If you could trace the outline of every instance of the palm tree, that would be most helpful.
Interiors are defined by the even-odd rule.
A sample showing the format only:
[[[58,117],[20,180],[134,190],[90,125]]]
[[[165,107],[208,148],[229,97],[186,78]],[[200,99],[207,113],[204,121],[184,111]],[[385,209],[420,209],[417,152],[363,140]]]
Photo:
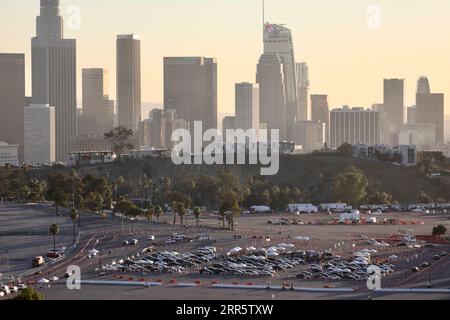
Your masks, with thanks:
[[[153,217],[155,214],[155,208],[152,206],[146,210],[146,215],[149,222],[153,222]]]
[[[159,223],[160,221],[160,217],[163,212],[163,209],[159,206],[157,206],[154,211],[154,213],[157,218],[157,222]]]
[[[114,186],[115,192],[115,199],[116,203],[119,202],[118,193],[118,188],[123,184],[124,184],[125,181],[123,177],[122,176],[118,176],[120,177],[117,177],[116,182]]]
[[[79,216],[79,215],[78,211],[74,208],[72,208],[70,214],[70,218],[72,219],[73,225],[73,244],[77,243],[76,242],[76,221],[78,220]]]
[[[177,224],[176,223],[176,217],[178,206],[178,202],[174,201],[172,204],[172,208],[170,209],[172,209],[173,217],[173,225]]]
[[[59,233],[59,226],[57,224],[53,224],[50,228],[50,233],[53,237],[53,248],[55,252],[56,250],[56,235],[60,234]]]
[[[196,220],[196,226],[198,229],[199,225],[199,219],[201,212],[200,208],[196,207],[193,212],[194,215]]]
[[[180,218],[180,224],[183,225],[183,219],[186,214],[186,209],[183,203],[181,202],[179,202],[177,206],[177,211]]]
[[[80,194],[76,194],[75,199],[75,208],[77,208],[80,210],[84,209],[85,205],[85,202],[83,196]],[[82,226],[81,225],[81,212],[77,212],[78,216],[77,221],[78,219],[78,227]]]

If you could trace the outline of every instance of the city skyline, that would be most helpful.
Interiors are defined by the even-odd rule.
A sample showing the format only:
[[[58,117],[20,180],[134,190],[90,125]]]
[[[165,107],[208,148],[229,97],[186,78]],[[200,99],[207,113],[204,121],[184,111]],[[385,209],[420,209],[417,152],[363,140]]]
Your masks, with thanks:
[[[414,105],[417,78],[427,75],[435,92],[450,92],[450,85],[445,81],[450,45],[438,39],[444,39],[450,26],[448,15],[450,4],[435,0],[424,3],[412,3],[402,0],[393,5],[384,0],[378,1],[381,9],[381,29],[376,31],[366,27],[368,1],[353,1],[345,5],[320,1],[314,4],[287,0],[276,1],[266,1],[266,20],[275,23],[285,23],[292,32],[296,61],[306,61],[310,68],[311,94],[322,93],[328,94],[331,108],[346,105],[369,107],[374,103],[382,102],[383,96],[382,79],[387,78],[405,78],[405,106]],[[218,109],[220,114],[232,114],[234,103],[234,83],[244,81],[254,82],[256,71],[255,63],[262,51],[261,0],[248,1],[244,4],[240,1],[195,1],[188,4],[174,1],[169,4],[158,1],[148,1],[135,0],[122,11],[118,1],[109,1],[108,5],[79,1],[62,1],[62,14],[65,19],[65,38],[76,38],[78,42],[77,73],[81,74],[81,68],[102,67],[115,74],[115,56],[103,54],[114,49],[116,35],[126,32],[138,33],[142,41],[142,83],[143,101],[163,105],[163,56],[214,56],[218,62]],[[19,1],[4,4],[5,12],[20,12],[22,19],[13,19],[13,14],[2,16],[0,27],[16,30],[13,34],[5,33],[5,39],[0,46],[0,52],[26,53],[26,94],[31,95],[31,61],[29,38],[33,36],[34,18],[39,7],[38,1]],[[70,21],[67,9],[75,3],[81,10],[81,30],[72,30],[66,26]],[[194,10],[210,10],[214,6],[218,8],[209,15],[192,19],[192,15],[186,14]],[[95,18],[100,13],[111,17],[98,27]],[[120,14],[133,14],[134,19],[121,19],[119,23],[115,23]],[[81,106],[81,82],[78,78],[78,106]],[[226,20],[226,13],[233,13],[233,24]],[[233,44],[246,50],[232,50]],[[402,10],[402,4],[408,4],[408,11]],[[117,96],[112,85],[111,97]],[[434,19],[423,18],[427,12]],[[415,28],[418,22],[422,28]],[[112,76],[111,83],[116,83]],[[233,36],[238,32],[239,38]]]

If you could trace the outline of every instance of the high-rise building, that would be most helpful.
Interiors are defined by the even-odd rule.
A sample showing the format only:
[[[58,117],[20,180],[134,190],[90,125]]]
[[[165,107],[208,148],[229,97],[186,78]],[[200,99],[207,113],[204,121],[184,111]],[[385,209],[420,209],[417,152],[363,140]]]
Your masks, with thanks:
[[[56,112],[55,108],[48,105],[33,105],[33,104],[25,108],[24,114],[25,130],[25,162],[38,164],[51,163],[56,160]]]
[[[417,82],[417,89],[416,94],[430,94],[431,92],[430,85],[427,77],[422,76],[422,77],[419,78]]]
[[[398,144],[398,130],[404,123],[404,79],[384,79],[384,95],[383,112],[386,114],[383,117],[383,128],[382,143],[393,146]]]
[[[150,147],[158,149],[169,149],[173,148],[174,144],[172,141],[172,135],[175,130],[180,129],[190,130],[190,123],[186,120],[179,118],[175,109],[168,109],[164,110],[156,108],[150,112],[149,117],[141,123],[140,134],[141,147],[148,148]]]
[[[0,141],[0,165],[11,164],[18,164],[19,162],[19,145],[14,145],[6,143],[7,142]]]
[[[227,116],[223,118],[222,125],[222,131],[223,141],[226,142],[227,140],[227,130],[235,130],[236,128],[236,117],[234,116]]]
[[[115,125],[114,101],[109,100],[109,82],[108,71],[100,68],[84,69],[82,71],[83,107],[81,116],[79,116],[78,127],[78,135],[102,135],[114,129]]]
[[[407,124],[414,124],[418,121],[416,121],[416,116],[417,110],[416,106],[410,106],[412,107],[407,107]]]
[[[116,64],[117,108],[117,125],[132,130],[137,131],[141,122],[141,69],[140,40],[135,34],[128,34],[126,35],[118,35],[116,43]]]
[[[297,83],[296,78],[296,71],[294,50],[291,30],[282,25],[276,24],[266,23],[264,30],[264,54],[275,54],[280,56],[283,65],[284,81],[284,86],[286,101],[286,112],[285,117],[286,139],[291,140],[293,136],[293,131],[295,119],[298,115]]]
[[[0,53],[0,140],[10,145],[18,145],[19,151],[18,156],[20,161],[24,161],[24,108],[26,104],[25,97],[25,58],[24,54],[6,54]]]
[[[311,120],[314,122],[321,122],[326,124],[326,129],[325,140],[328,145],[329,142],[330,129],[329,125],[330,121],[330,116],[328,100],[328,96],[323,94],[315,94],[310,96],[311,100]]]
[[[399,145],[415,145],[420,152],[435,145],[436,141],[436,128],[435,124],[431,123],[424,123],[420,124],[407,124],[400,127],[399,132]]]
[[[444,94],[438,93],[431,93],[430,85],[428,79],[425,77],[420,77],[418,81],[416,96],[416,113],[415,117],[416,123],[421,124],[428,124],[433,123],[436,128],[436,144],[444,143]]]
[[[175,109],[178,116],[190,122],[191,131],[194,127],[194,121],[201,121],[203,126],[203,130],[212,129],[217,129],[217,63],[214,58],[196,57],[164,57],[164,109]]]
[[[236,116],[235,120],[236,125],[236,129],[241,129],[245,130],[252,129],[258,130],[259,128],[260,119],[259,110],[260,106],[259,101],[259,85],[246,82],[247,83],[239,83],[235,85],[235,112]]]
[[[305,121],[297,121],[295,126],[294,135],[294,140],[296,145],[302,145],[302,153],[310,153],[314,151],[323,149],[325,143],[326,133],[326,124],[321,122]]]
[[[36,37],[32,39],[32,103],[35,104],[54,106],[56,118],[56,160],[65,162],[68,158],[70,143],[70,139],[76,135],[77,127],[76,82],[76,39],[63,39],[63,20],[59,12],[59,0],[41,0],[40,14],[37,18],[36,25],[37,32]]]
[[[444,94],[436,93],[431,93],[429,94],[417,94],[416,99],[416,106],[417,110],[416,115],[416,123],[431,123],[435,124],[436,128],[436,143],[444,143]]]
[[[303,62],[296,64],[297,89],[298,106],[297,117],[297,121],[307,121],[311,119],[311,115],[310,108],[308,108],[308,93],[310,84],[309,75],[309,69],[307,64]]]
[[[259,84],[260,96],[260,123],[266,125],[266,128],[269,132],[274,129],[278,129],[280,139],[283,140],[287,139],[286,130],[286,103],[285,78],[284,69],[281,57],[277,54],[263,54],[260,58],[257,68],[256,82]]]
[[[381,140],[381,121],[380,112],[361,108],[350,108],[346,106],[340,109],[333,109],[330,114],[330,148],[339,148],[343,143],[356,144],[362,144],[371,145],[380,144]]]

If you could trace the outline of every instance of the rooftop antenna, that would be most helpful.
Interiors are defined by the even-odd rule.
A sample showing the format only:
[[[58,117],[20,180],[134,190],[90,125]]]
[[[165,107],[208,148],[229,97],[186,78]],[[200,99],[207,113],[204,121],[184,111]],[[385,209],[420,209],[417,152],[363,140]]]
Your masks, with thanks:
[[[263,35],[264,37],[265,21],[265,0],[262,0],[262,18],[263,22],[262,20],[263,24]]]

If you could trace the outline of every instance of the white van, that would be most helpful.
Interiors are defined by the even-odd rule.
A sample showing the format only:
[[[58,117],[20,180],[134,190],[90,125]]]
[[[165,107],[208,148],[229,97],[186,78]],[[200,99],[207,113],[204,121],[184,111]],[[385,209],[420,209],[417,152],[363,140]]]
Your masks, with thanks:
[[[271,213],[272,211],[270,207],[266,206],[253,206],[249,208],[249,213]]]
[[[290,212],[293,213],[318,213],[318,207],[315,206],[311,204],[289,204],[288,207]]]

